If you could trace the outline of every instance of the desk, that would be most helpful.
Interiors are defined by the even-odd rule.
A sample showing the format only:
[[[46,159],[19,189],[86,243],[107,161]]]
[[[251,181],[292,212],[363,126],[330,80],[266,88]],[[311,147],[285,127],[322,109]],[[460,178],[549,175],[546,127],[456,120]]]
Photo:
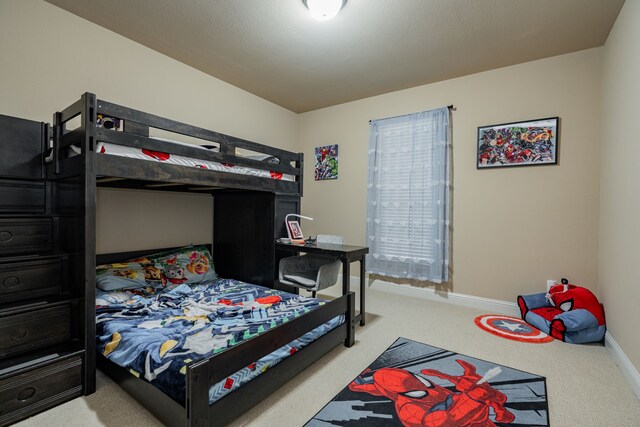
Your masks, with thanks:
[[[330,256],[337,258],[342,262],[343,268],[342,276],[343,282],[343,296],[348,293],[350,286],[350,264],[356,261],[360,261],[360,313],[356,316],[356,320],[360,320],[360,326],[365,326],[365,291],[366,287],[365,276],[365,256],[369,251],[368,247],[323,243],[317,243],[312,245],[308,245],[291,243],[283,243],[275,242],[276,250],[282,250],[303,253],[316,254]]]

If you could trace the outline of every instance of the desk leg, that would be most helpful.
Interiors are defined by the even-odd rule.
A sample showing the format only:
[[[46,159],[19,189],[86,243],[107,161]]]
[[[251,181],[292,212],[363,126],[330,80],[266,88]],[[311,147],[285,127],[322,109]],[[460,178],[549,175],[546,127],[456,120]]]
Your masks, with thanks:
[[[342,271],[343,277],[343,295],[347,295],[350,289],[350,262],[347,260],[342,260],[343,268],[343,273]]]
[[[360,325],[363,326],[365,325],[365,291],[366,287],[365,274],[365,259],[363,256],[360,260],[360,312],[361,316]]]

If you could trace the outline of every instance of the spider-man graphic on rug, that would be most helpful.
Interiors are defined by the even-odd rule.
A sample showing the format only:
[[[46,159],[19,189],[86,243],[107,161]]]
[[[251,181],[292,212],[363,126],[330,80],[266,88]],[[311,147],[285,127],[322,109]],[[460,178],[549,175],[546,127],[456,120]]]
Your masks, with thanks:
[[[545,379],[542,377],[405,339],[400,337],[395,343],[330,402],[308,423],[307,427],[344,426],[372,426],[441,427],[467,426],[476,427],[511,426],[548,426],[548,414]]]

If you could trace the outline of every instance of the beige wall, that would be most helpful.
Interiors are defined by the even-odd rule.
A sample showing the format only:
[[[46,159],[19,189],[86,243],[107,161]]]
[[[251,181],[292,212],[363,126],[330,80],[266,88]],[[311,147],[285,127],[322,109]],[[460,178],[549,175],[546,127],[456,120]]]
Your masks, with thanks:
[[[303,221],[306,234],[327,233],[343,234],[349,243],[364,244],[365,227],[369,120],[398,115],[454,104],[458,110],[453,113],[453,271],[451,289],[455,292],[515,302],[517,294],[544,291],[546,279],[568,277],[573,281],[595,290],[597,278],[598,202],[599,198],[600,72],[601,50],[597,48],[400,91],[303,114],[300,120],[300,144],[307,160],[302,213],[316,218],[314,222]],[[559,165],[477,171],[475,166],[477,126],[547,117],[561,117]],[[314,146],[339,143],[339,180],[314,182],[312,160]]]
[[[602,90],[602,156],[600,206],[600,233],[598,286],[605,306],[609,332],[615,339],[636,368],[640,371],[640,342],[638,328],[640,321],[640,188],[640,168],[637,163],[640,158],[640,146],[638,138],[634,131],[640,118],[640,0],[627,0],[604,47]]]
[[[366,199],[368,120],[455,104],[454,120],[453,279],[449,287],[456,292],[513,301],[518,293],[542,291],[546,279],[566,276],[595,290],[596,286],[600,112],[600,48],[579,52],[379,96],[304,114],[299,116],[209,76],[46,3],[35,0],[0,0],[2,9],[0,16],[0,113],[49,121],[52,112],[74,101],[83,91],[92,91],[109,100],[198,125],[291,150],[303,150],[307,158],[303,213],[317,218],[315,222],[303,222],[306,234],[322,232],[344,234],[350,243],[363,244]],[[101,190],[98,199],[99,252],[155,247],[200,241],[211,235],[211,199],[203,196],[109,190]],[[475,166],[475,140],[476,126],[557,115],[562,118],[559,166],[476,171]],[[313,182],[313,146],[340,143],[340,179],[332,182]],[[162,214],[166,207],[179,211],[182,217]],[[58,52],[50,46],[66,46]]]
[[[285,149],[295,150],[297,133],[297,115],[273,104],[205,74],[40,0],[0,0],[0,113],[50,122],[54,112],[74,102],[85,91],[94,92],[101,98],[163,116]],[[211,234],[211,197],[177,194],[100,190],[98,196],[98,252],[141,249],[206,241]],[[164,215],[167,209],[190,215],[179,221],[177,215]]]

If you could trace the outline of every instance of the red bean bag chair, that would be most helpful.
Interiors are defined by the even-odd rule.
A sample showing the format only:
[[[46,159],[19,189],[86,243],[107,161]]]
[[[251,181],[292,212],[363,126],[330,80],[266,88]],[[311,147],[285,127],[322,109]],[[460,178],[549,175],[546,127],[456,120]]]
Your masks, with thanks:
[[[522,319],[533,326],[559,340],[571,343],[578,343],[599,342],[603,341],[606,330],[604,308],[593,293],[586,288],[570,284],[566,279],[562,279],[562,284],[552,286],[547,294],[541,293],[518,296],[518,303],[521,313]]]

